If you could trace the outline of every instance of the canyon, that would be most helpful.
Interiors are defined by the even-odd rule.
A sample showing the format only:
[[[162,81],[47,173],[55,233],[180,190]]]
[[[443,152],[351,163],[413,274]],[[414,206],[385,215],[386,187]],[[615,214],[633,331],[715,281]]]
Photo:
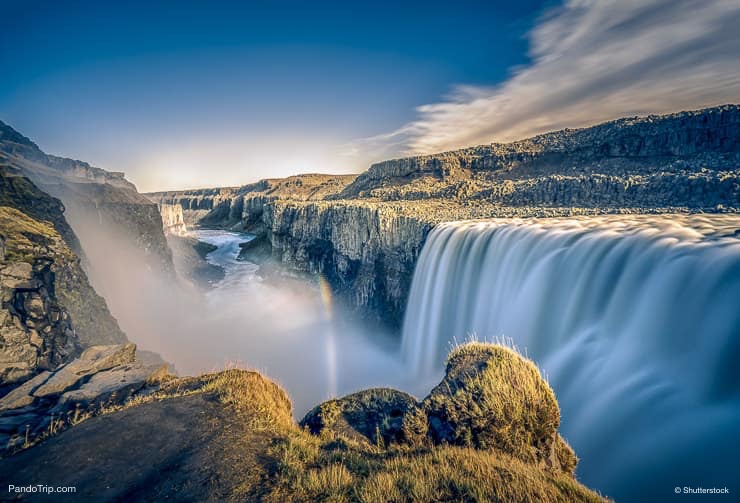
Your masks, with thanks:
[[[141,194],[122,175],[44,153],[30,140],[0,122],[0,327],[0,439],[5,449],[0,466],[31,482],[42,459],[61,459],[73,451],[81,468],[60,470],[45,463],[44,473],[83,483],[87,495],[106,490],[111,498],[143,498],[146,486],[165,499],[182,483],[208,501],[247,495],[278,501],[300,492],[305,500],[333,497],[377,501],[400,489],[398,463],[417,475],[417,494],[448,486],[450,500],[466,496],[450,483],[468,477],[491,498],[602,501],[573,478],[623,499],[660,498],[673,473],[720,485],[729,472],[711,469],[711,456],[730,467],[738,416],[737,380],[733,372],[740,321],[733,303],[740,279],[740,182],[740,106],[726,105],[697,111],[619,120],[583,129],[558,131],[523,140],[380,162],[358,175],[306,174],[237,186]],[[102,466],[114,472],[123,446],[148,445],[153,435],[171,439],[151,461],[138,446],[119,459],[133,470],[121,481],[88,482],[90,473]],[[488,485],[465,471],[471,462],[507,476]],[[294,398],[257,372],[232,369],[213,373],[230,362],[258,367],[292,393]],[[691,422],[708,426],[677,443],[674,437]],[[232,462],[259,474],[259,482],[233,470]],[[177,377],[168,359],[195,377]],[[212,493],[197,492],[217,478],[221,482]],[[675,463],[657,459],[666,452],[674,453]],[[446,467],[430,479],[429,466]],[[178,440],[169,429],[188,432]],[[690,415],[679,404],[691,403]]]
[[[291,269],[324,275],[336,294],[358,317],[398,330],[402,323],[415,264],[430,231],[439,223],[467,219],[525,217],[556,217],[603,214],[736,212],[740,201],[738,170],[740,163],[740,109],[734,104],[704,110],[618,120],[585,129],[559,131],[508,144],[492,144],[445,153],[379,162],[358,176],[303,175],[281,179],[270,179],[239,187],[201,189],[147,194],[162,207],[181,206],[184,224],[244,231],[255,234],[269,255]]]

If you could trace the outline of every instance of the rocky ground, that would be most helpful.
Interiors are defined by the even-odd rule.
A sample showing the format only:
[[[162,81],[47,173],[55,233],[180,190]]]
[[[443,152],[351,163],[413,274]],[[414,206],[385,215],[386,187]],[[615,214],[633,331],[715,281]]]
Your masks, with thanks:
[[[77,494],[65,498],[128,501],[364,501],[603,501],[602,497],[579,484],[573,474],[578,459],[557,433],[560,412],[553,394],[535,366],[506,347],[475,345],[461,347],[450,358],[445,379],[423,402],[395,390],[371,390],[322,404],[304,418],[305,430],[293,421],[289,397],[277,386],[254,372],[235,370],[194,378],[165,380],[153,391],[134,397],[110,413],[105,410],[34,447],[0,460],[0,472],[11,475],[7,482],[20,486],[46,481],[57,486],[76,486]],[[503,405],[505,414],[492,414]]]

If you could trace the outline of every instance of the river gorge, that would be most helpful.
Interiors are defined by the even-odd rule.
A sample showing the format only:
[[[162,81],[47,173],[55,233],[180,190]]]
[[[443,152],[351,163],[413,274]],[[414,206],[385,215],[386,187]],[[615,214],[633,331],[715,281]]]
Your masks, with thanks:
[[[624,119],[580,130],[563,130],[526,140],[377,163],[360,175],[300,175],[231,187],[141,194],[120,175],[45,154],[11,128],[0,129],[2,201],[0,238],[4,367],[0,405],[0,440],[7,444],[8,464],[55,449],[69,438],[58,423],[75,435],[109,435],[98,420],[115,422],[114,440],[202,413],[208,422],[197,431],[250,439],[266,461],[263,476],[310,452],[350,461],[434,453],[499,463],[511,474],[522,460],[533,473],[564,492],[579,481],[619,501],[656,501],[677,486],[725,486],[734,481],[735,457],[740,447],[740,382],[735,364],[740,357],[740,182],[740,108],[731,105],[658,117]],[[187,442],[205,450],[197,469],[219,463],[209,437]],[[193,427],[179,424],[158,430],[162,437]],[[242,417],[228,406],[259,405]],[[325,470],[329,461],[323,460],[306,470]],[[150,426],[129,430],[130,421],[142,421]],[[249,397],[233,398],[237,388]]]

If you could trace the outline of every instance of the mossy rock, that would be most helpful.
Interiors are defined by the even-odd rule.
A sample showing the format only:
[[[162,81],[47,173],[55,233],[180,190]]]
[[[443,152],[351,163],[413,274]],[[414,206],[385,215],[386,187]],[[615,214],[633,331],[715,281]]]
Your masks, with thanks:
[[[459,347],[452,351],[448,358],[445,377],[421,404],[428,419],[428,435],[434,444],[446,444],[496,450],[507,453],[528,463],[537,464],[549,469],[573,473],[577,460],[572,450],[557,432],[560,422],[560,412],[553,390],[541,376],[535,364],[505,346],[477,343],[470,343]]]
[[[315,435],[329,430],[337,435],[363,441],[368,441],[375,445],[384,445],[407,442],[405,423],[404,419],[418,410],[416,399],[407,393],[387,388],[373,388],[322,403],[310,411],[301,421],[301,425],[308,428]]]

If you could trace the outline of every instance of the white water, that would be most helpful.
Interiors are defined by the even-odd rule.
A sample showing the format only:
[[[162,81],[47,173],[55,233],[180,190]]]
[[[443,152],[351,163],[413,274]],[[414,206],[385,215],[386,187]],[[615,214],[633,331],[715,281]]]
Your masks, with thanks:
[[[623,501],[662,500],[671,497],[676,486],[728,487],[737,498],[740,443],[740,240],[736,239],[740,216],[649,217],[615,216],[557,220],[508,220],[443,224],[431,232],[417,265],[407,309],[403,335],[403,356],[420,380],[431,381],[441,373],[442,363],[451,343],[473,335],[478,339],[510,339],[543,369],[555,391],[562,410],[561,430],[581,459],[577,473],[581,481]]]

